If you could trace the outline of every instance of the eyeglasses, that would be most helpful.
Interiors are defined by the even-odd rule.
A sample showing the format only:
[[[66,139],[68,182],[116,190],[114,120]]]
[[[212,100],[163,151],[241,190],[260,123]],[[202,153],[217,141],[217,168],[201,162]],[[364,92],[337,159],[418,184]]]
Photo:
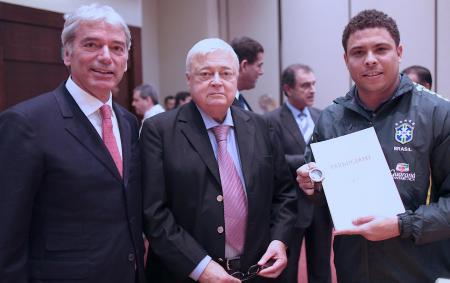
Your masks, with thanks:
[[[217,74],[219,78],[226,81],[230,81],[234,79],[235,79],[235,72],[228,70],[216,71],[214,72],[205,70],[197,73],[195,75],[199,80],[204,81],[210,81],[214,79],[215,79],[216,75]]]
[[[261,265],[256,264],[251,266],[250,266],[246,273],[238,271],[236,272],[234,272],[230,275],[240,280],[241,282],[249,280],[257,276],[260,271],[266,268],[271,266],[276,261],[272,259],[265,263],[267,264]]]

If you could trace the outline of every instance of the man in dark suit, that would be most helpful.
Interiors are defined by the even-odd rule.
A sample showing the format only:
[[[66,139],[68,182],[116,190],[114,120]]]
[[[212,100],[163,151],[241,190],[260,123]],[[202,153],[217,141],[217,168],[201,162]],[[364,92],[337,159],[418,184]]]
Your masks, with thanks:
[[[273,123],[283,145],[287,162],[293,176],[296,176],[296,169],[305,163],[303,154],[313,132],[314,126],[320,116],[320,111],[312,106],[314,101],[316,78],[310,66],[299,64],[295,64],[288,67],[283,71],[281,84],[287,100],[280,108],[266,115]],[[308,282],[331,282],[330,258],[331,242],[331,225],[328,210],[326,205],[315,207],[299,189],[298,193],[298,218],[295,226],[296,236],[290,247],[288,266],[283,274],[289,278],[288,282],[296,282],[298,274],[298,264],[302,240],[305,238],[307,259],[308,277]],[[297,186],[297,182],[292,185]]]
[[[119,83],[127,66],[128,51],[131,43],[129,30],[121,17],[110,6],[92,5],[81,7],[67,17],[62,34],[65,64],[70,70],[71,76],[55,90],[14,106],[0,115],[0,221],[2,225],[0,232],[0,281],[4,283],[47,282],[119,283],[145,282],[143,270],[142,211],[141,199],[138,136],[138,123],[133,115],[112,101],[111,89]]]
[[[291,235],[296,211],[296,193],[281,147],[271,126],[260,116],[231,105],[235,94],[239,65],[237,57],[230,45],[219,39],[205,39],[195,44],[187,55],[186,72],[189,88],[193,101],[173,111],[160,114],[145,121],[141,133],[141,148],[143,159],[144,230],[150,242],[147,273],[149,282],[167,283],[200,281],[205,282],[241,282],[234,277],[242,279],[255,276],[254,282],[264,282],[279,275],[286,266],[287,259],[285,249]],[[265,265],[269,266],[259,271]]]
[[[254,88],[259,77],[263,74],[264,52],[263,46],[257,41],[248,37],[244,36],[240,37],[234,38],[230,43],[238,57],[239,61],[239,75],[237,83],[237,91],[235,95],[235,99],[232,104],[246,110],[251,111],[253,110],[240,91],[246,90],[250,90]]]

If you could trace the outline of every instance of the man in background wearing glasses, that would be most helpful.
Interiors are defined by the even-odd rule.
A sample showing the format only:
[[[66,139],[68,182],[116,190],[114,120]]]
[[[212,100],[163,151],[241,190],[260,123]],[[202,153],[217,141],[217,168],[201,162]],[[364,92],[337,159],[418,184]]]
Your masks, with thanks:
[[[238,59],[231,46],[219,39],[205,39],[195,44],[188,53],[186,63],[186,78],[193,101],[175,110],[158,115],[145,121],[141,135],[141,145],[143,160],[144,230],[151,243],[149,252],[147,273],[149,282],[190,282],[194,280],[202,282],[241,282],[258,275],[256,282],[269,282],[280,274],[287,264],[286,249],[295,219],[296,203],[296,193],[292,186],[291,176],[275,133],[262,117],[232,105],[236,91],[239,68]]]

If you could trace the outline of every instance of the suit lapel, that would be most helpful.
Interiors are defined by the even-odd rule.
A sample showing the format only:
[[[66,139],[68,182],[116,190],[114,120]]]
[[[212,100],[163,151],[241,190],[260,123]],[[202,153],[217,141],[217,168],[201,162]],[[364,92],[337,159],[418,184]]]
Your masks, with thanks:
[[[61,111],[64,121],[66,130],[96,158],[120,181],[123,182],[113,160],[102,140],[95,129],[76,103],[63,84],[62,84],[55,90],[54,94]]]
[[[206,128],[199,112],[194,103],[190,101],[189,105],[184,106],[180,111],[178,122],[181,131],[200,156],[203,161],[211,173],[219,184],[221,184],[218,166],[211,144]]]
[[[233,106],[231,109],[232,113],[235,132],[238,148],[241,164],[242,171],[244,178],[247,191],[248,190],[253,187],[253,177],[250,173],[255,171],[252,170],[253,162],[252,158],[254,150],[255,126],[250,117],[245,110]]]
[[[296,121],[295,120],[292,114],[292,113],[286,105],[287,104],[283,104],[280,115],[282,124],[292,136],[295,141],[296,141],[300,149],[301,148],[305,148],[306,144],[306,143]]]
[[[114,102],[113,107],[117,118],[120,131],[121,140],[122,148],[123,172],[123,178],[124,184],[128,184],[129,171],[130,167],[131,151],[131,134],[132,136],[130,125],[128,124],[123,112]]]

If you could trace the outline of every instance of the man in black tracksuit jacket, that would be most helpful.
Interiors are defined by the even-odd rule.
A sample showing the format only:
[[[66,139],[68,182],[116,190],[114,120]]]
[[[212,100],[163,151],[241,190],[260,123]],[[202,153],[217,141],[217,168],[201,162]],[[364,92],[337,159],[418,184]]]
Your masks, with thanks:
[[[343,41],[345,52],[344,58],[355,85],[346,96],[336,99],[333,104],[323,111],[316,126],[312,142],[323,141],[371,127],[374,127],[405,208],[406,212],[395,216],[384,218],[373,216],[356,219],[354,230],[338,231],[334,241],[335,263],[339,282],[378,282],[382,283],[397,282],[432,282],[439,277],[450,277],[450,105],[449,101],[419,85],[413,83],[407,76],[398,74],[399,60],[402,54],[398,31],[394,21],[383,13],[373,10],[368,10],[360,13],[352,19],[344,32]],[[306,164],[298,170],[298,182],[303,191],[309,195],[314,195],[313,185],[307,176],[308,168],[314,164]],[[308,148],[306,160],[311,161],[313,156]],[[349,204],[358,200],[350,199]]]

